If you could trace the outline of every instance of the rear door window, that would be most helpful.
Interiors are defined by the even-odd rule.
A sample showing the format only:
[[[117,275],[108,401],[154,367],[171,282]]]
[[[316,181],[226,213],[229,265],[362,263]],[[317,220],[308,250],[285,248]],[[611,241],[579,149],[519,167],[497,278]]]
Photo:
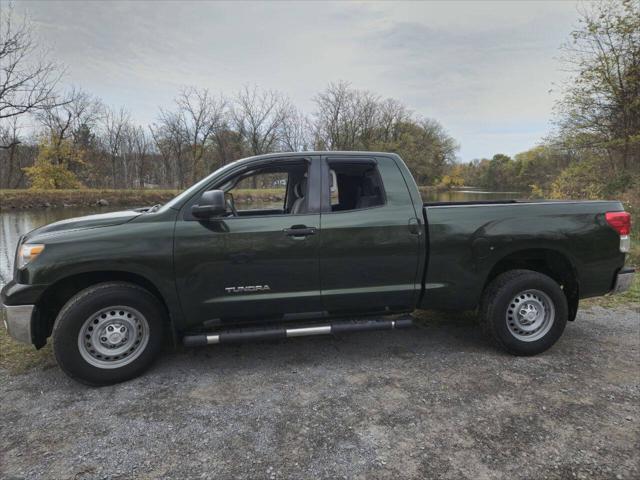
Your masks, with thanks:
[[[377,167],[374,163],[329,162],[329,178],[331,205],[331,212],[356,210],[381,206],[385,204],[385,196],[383,183]]]

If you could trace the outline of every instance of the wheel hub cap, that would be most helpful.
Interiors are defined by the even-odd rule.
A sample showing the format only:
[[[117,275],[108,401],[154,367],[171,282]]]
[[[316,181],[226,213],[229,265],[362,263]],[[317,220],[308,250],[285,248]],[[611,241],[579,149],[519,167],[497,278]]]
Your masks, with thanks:
[[[148,343],[149,335],[149,327],[146,318],[139,312],[131,307],[113,306],[99,311],[89,317],[85,322],[79,333],[78,344],[81,355],[89,364],[102,368],[117,368],[130,363],[140,355]]]
[[[119,345],[121,342],[126,341],[127,326],[120,323],[111,323],[106,326],[103,330],[105,330],[104,334],[101,338],[101,342],[105,344],[114,345]]]
[[[549,296],[544,292],[537,290],[526,290],[516,295],[511,301],[507,309],[506,318],[507,326],[510,332],[515,338],[525,341],[534,341],[540,339],[549,331],[555,320],[555,310],[552,302]]]

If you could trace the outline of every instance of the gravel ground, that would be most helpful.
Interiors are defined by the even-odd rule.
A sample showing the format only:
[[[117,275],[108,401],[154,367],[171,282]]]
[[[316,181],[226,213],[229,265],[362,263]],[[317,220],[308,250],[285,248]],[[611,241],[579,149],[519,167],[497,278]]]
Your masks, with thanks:
[[[19,376],[0,370],[0,477],[17,478],[281,478],[474,478],[640,478],[640,311],[636,308],[605,309],[594,307],[582,311],[553,349],[535,358],[514,358],[492,348],[469,317],[429,317],[413,330],[363,333],[340,337],[308,337],[279,342],[201,348],[166,353],[146,376],[118,386],[91,389],[70,381],[55,367],[39,367]]]

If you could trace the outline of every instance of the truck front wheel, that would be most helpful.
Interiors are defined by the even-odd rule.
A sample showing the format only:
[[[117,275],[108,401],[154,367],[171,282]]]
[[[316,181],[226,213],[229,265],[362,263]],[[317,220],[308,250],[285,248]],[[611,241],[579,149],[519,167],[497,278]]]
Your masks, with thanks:
[[[562,335],[568,319],[568,307],[566,297],[557,282],[544,274],[529,270],[511,270],[500,275],[493,280],[486,289],[481,306],[481,319],[485,332],[502,348],[515,355],[533,355],[543,352],[552,346]]]
[[[146,290],[136,285],[123,282],[109,282],[90,287],[78,293],[67,302],[58,315],[53,328],[53,350],[58,363],[64,372],[75,380],[93,386],[113,384],[136,377],[149,367],[161,349],[163,324],[166,315],[158,300]]]

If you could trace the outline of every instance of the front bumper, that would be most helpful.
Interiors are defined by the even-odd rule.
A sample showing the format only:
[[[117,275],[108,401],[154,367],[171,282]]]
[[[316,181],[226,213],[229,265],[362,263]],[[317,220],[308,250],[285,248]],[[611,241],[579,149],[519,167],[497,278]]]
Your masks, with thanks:
[[[45,285],[30,285],[20,284],[12,280],[4,286],[0,292],[0,305],[5,312],[4,316],[4,323],[10,336],[18,341],[29,344],[34,344],[34,324],[33,317],[38,314],[35,307],[46,287]]]
[[[32,335],[32,316],[35,306],[33,305],[6,305],[2,304],[2,306],[5,311],[4,323],[9,335],[18,341],[29,344],[33,344]]]
[[[627,268],[629,267],[619,270],[621,271],[617,274],[613,289],[610,293],[613,294],[617,294],[625,292],[630,289],[634,279],[635,271],[633,268]]]

